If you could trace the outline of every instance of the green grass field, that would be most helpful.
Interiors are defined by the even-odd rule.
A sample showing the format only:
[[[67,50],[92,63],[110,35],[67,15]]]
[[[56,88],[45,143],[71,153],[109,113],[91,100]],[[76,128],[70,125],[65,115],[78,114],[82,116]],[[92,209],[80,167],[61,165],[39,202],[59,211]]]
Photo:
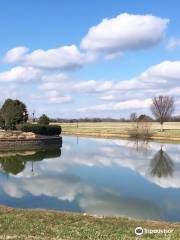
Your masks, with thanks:
[[[102,137],[116,137],[118,138],[129,137],[129,131],[134,127],[136,123],[126,122],[127,123],[111,122],[90,123],[86,122],[82,122],[78,123],[59,123],[62,127],[62,134],[69,135],[91,136]],[[167,140],[180,140],[180,122],[170,122],[164,123],[164,130],[165,131],[161,132],[161,127],[159,123],[153,122],[151,122],[149,127],[152,134],[152,139]]]
[[[176,240],[180,239],[180,225],[163,222],[132,220],[132,219],[116,217],[104,217],[100,218],[70,213],[64,213],[49,211],[19,210],[10,208],[0,207],[0,239],[30,240],[31,239],[39,240],[43,239],[44,240],[48,239],[51,240],[55,239],[62,240],[133,240],[140,239],[144,240],[148,239],[167,240]],[[134,231],[137,226],[140,226],[145,229],[161,229],[172,230],[172,233],[162,234],[152,233],[154,234],[147,233],[137,238]]]

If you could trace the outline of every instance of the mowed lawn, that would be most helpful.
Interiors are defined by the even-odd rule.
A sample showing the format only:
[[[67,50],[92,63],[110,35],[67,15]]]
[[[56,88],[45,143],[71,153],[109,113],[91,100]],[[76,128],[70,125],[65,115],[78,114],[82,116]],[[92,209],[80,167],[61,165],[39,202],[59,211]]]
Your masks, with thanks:
[[[58,124],[62,126],[62,134],[69,135],[93,136],[106,137],[127,137],[129,136],[129,132],[135,127],[136,123],[130,122],[102,122],[94,123],[84,122],[80,122],[78,123],[60,123]],[[159,123],[153,122],[148,124],[153,137],[156,138],[163,138],[172,140],[176,138],[180,140],[180,122],[170,122],[164,123],[164,130],[165,131],[161,132],[161,127]]]

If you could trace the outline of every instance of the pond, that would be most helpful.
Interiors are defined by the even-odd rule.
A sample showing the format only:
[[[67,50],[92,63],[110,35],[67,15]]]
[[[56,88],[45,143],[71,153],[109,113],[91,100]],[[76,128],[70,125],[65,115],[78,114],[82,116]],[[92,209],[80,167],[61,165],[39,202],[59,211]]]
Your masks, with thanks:
[[[125,216],[135,218],[157,220],[180,221],[180,144],[176,144],[149,142],[143,142],[115,139],[104,139],[64,136],[61,149],[49,149],[37,151],[11,152],[0,152],[0,204],[6,205],[19,208],[42,208],[66,211],[79,212],[96,215]]]

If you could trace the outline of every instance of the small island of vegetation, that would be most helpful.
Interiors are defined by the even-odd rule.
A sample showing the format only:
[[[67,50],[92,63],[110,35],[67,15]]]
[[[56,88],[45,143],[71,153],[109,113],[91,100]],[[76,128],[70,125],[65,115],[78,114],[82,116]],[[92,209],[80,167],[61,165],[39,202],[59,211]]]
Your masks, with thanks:
[[[56,143],[60,142],[61,138],[60,136],[61,132],[61,126],[53,125],[49,125],[50,119],[44,114],[39,118],[38,122],[35,122],[34,119],[30,120],[28,114],[27,108],[25,104],[19,100],[7,99],[3,104],[0,110],[0,146],[3,145],[3,147],[7,146],[15,145],[18,147],[24,145],[38,145],[42,143],[48,143],[46,142],[52,143],[56,142]]]

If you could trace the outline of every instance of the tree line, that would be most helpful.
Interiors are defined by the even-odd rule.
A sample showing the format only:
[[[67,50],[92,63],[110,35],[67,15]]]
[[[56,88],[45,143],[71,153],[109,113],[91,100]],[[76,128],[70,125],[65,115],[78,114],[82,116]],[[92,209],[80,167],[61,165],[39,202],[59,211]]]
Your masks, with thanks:
[[[152,103],[150,109],[154,117],[154,120],[152,117],[145,114],[138,115],[135,113],[131,113],[130,117],[126,119],[126,118],[115,119],[111,118],[89,118],[67,119],[61,118],[51,119],[47,116],[44,113],[40,118],[36,119],[33,117],[32,121],[34,122],[36,120],[38,123],[47,125],[51,122],[57,122],[61,123],[65,122],[70,123],[85,122],[117,122],[140,121],[147,121],[151,122],[153,121],[157,121],[161,124],[161,128],[163,132],[163,123],[167,121],[180,121],[180,116],[172,116],[175,109],[174,98],[169,96],[163,95],[152,98]],[[12,129],[12,130],[16,129],[17,125],[25,123],[28,121],[28,113],[26,105],[19,100],[6,99],[5,101],[0,109],[0,127],[4,129]]]

